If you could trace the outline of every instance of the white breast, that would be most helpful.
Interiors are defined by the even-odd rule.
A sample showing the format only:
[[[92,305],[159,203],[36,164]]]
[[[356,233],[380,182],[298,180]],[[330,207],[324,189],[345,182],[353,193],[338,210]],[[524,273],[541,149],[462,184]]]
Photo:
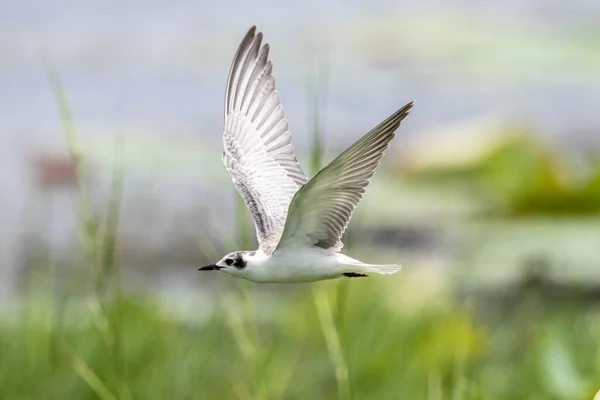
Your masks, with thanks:
[[[337,261],[336,255],[318,248],[310,249],[305,248],[300,251],[293,250],[274,254],[274,255],[255,263],[249,263],[245,269],[243,278],[258,282],[286,283],[295,282],[309,282],[340,277],[343,271]]]

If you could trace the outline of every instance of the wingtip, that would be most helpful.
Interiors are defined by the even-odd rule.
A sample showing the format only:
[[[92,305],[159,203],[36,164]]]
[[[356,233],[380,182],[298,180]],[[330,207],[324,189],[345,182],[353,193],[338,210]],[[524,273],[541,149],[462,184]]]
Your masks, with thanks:
[[[256,32],[257,28],[256,25],[254,25],[250,27],[243,39],[241,43],[244,44],[244,43],[248,43],[254,40],[255,35],[256,37]]]
[[[243,47],[248,46],[252,43],[254,42],[258,42],[259,47],[261,43],[263,38],[263,33],[258,31],[257,30],[257,26],[253,25],[248,31],[242,41],[242,45],[240,47],[245,46]]]
[[[406,112],[407,112],[413,107],[415,102],[413,101],[415,100],[411,101],[404,106],[401,110],[402,110]]]
[[[256,31],[256,26],[254,25],[249,29],[240,43],[234,57],[234,64],[239,57],[248,49],[255,40],[256,36],[257,36]],[[257,35],[261,35],[260,31]],[[233,63],[232,66],[233,68]]]
[[[398,109],[397,115],[399,116],[401,120],[403,119],[410,114],[410,111],[414,105],[414,101],[412,101],[408,103],[403,107],[399,110]]]
[[[396,120],[399,122],[403,120],[406,116],[410,114],[409,110],[410,111],[414,104],[414,101],[411,101],[404,106],[398,110],[390,117],[392,120]]]

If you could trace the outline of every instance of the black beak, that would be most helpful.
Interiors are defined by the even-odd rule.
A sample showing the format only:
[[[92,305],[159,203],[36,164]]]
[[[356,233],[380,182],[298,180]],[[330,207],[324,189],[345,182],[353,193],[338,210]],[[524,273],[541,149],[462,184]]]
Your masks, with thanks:
[[[219,270],[223,268],[224,267],[219,266],[215,264],[211,265],[210,265],[203,267],[199,268],[200,271],[217,270]]]

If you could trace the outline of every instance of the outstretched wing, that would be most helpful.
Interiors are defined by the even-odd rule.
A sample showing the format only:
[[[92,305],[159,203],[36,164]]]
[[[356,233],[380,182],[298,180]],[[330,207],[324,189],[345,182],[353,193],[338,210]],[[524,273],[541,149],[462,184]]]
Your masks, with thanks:
[[[255,225],[258,241],[262,244],[266,239],[276,243],[280,236],[284,226],[290,201],[299,188],[306,183],[307,178],[298,165],[283,108],[279,101],[272,72],[272,64],[268,59],[269,47],[267,43],[261,47],[262,33],[256,33],[256,27],[252,27],[242,41],[235,55],[228,77],[225,102],[225,120],[223,138],[224,149],[222,157],[223,162],[237,189],[243,198],[252,215]]]
[[[316,246],[336,252],[343,247],[341,239],[354,210],[360,201],[368,183],[401,122],[408,114],[409,109],[413,106],[412,102],[396,112],[355,143],[323,169],[298,191],[292,201],[282,237],[275,251],[294,246]]]

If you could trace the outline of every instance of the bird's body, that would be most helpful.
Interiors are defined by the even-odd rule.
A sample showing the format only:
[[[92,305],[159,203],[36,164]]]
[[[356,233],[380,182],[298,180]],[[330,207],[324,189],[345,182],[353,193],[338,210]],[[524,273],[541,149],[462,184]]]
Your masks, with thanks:
[[[308,248],[291,249],[269,255],[265,254],[261,250],[244,252],[237,252],[243,257],[246,264],[243,269],[230,269],[229,274],[256,282],[265,283],[294,283],[311,282],[338,278],[343,276],[352,277],[367,276],[366,273],[376,272],[381,273],[392,273],[398,271],[398,265],[370,265],[366,264],[340,253],[336,253],[313,246]]]
[[[265,254],[259,250],[254,252],[254,256],[249,256],[245,257],[247,263],[245,269],[239,276],[243,278],[257,282],[266,283],[282,283],[309,282],[335,278],[342,276],[343,268],[338,262],[336,257],[338,254],[329,252],[323,249],[315,248],[302,249],[279,252],[270,256]],[[237,271],[233,270],[231,274],[235,276]]]
[[[234,276],[258,282],[278,283],[309,282],[334,278],[366,276],[370,273],[391,274],[399,270],[399,265],[384,265],[366,264],[340,253],[342,246],[341,237],[373,174],[401,122],[407,115],[412,103],[407,104],[364,136],[309,180],[302,171],[295,156],[287,121],[278,97],[272,72],[272,65],[268,58],[269,47],[266,43],[261,48],[262,34],[252,27],[239,46],[230,70],[226,91],[223,162],[235,185],[252,214],[260,247],[255,251],[240,251],[228,254],[221,261],[200,270],[221,270]]]

